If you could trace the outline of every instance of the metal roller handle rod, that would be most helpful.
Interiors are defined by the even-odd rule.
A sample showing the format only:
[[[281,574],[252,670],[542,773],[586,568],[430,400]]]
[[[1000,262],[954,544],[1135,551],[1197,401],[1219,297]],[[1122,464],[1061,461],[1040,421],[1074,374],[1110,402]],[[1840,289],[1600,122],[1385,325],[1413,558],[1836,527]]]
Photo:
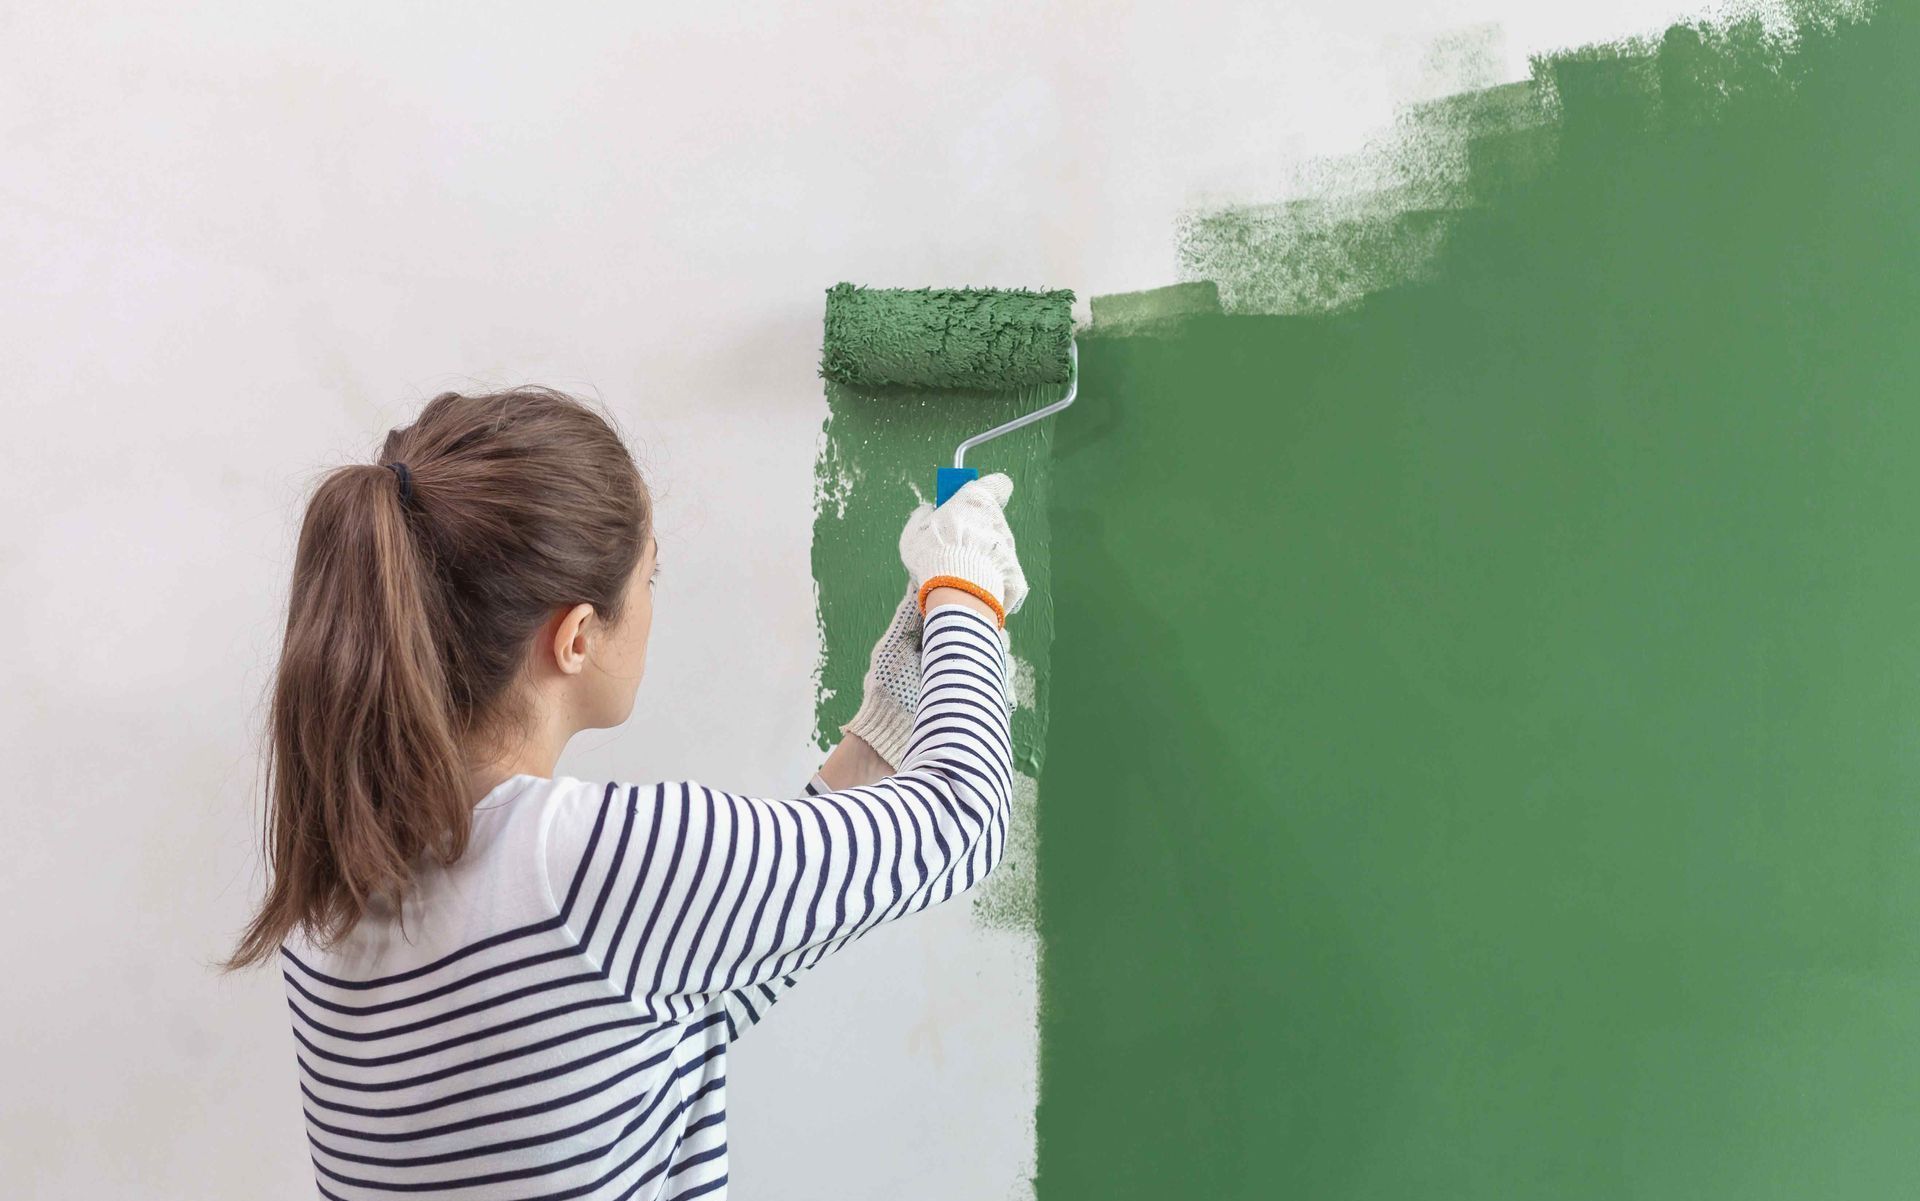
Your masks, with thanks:
[[[1069,346],[1070,366],[1070,378],[1067,392],[1061,399],[1045,407],[1029,413],[963,441],[956,450],[954,457],[954,468],[964,467],[964,455],[969,448],[1000,436],[1058,411],[1071,404],[1077,392],[1078,367],[1077,342],[1070,340]]]

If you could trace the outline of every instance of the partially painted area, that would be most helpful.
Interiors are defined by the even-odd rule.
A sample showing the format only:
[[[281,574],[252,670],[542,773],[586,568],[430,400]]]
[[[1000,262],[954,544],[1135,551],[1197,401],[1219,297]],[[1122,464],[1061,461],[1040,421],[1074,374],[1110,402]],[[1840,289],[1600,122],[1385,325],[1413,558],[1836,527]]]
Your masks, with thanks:
[[[1734,16],[1675,23],[1662,33],[1533,56],[1531,78],[1436,96],[1405,106],[1392,124],[1351,154],[1294,165],[1284,201],[1199,208],[1181,215],[1174,230],[1182,279],[1215,283],[1228,312],[1281,314],[1339,311],[1382,289],[1431,278],[1456,225],[1476,208],[1503,203],[1560,159],[1561,139],[1569,131],[1677,129],[1727,117],[1767,95],[1789,91],[1808,63],[1800,52],[1805,34],[1867,19],[1872,11],[1862,0],[1741,5]],[[1495,71],[1501,42],[1498,28],[1483,27],[1437,41],[1427,57],[1432,77],[1471,80]]]
[[[1006,851],[993,873],[950,904],[965,914],[947,948],[967,965],[964,984],[951,994],[927,997],[925,1019],[912,1029],[904,1050],[914,1065],[910,1086],[918,1092],[934,1081],[962,1091],[942,1101],[942,1112],[967,1116],[957,1146],[966,1166],[940,1172],[917,1146],[900,1169],[923,1192],[929,1172],[947,1190],[1009,1198],[1031,1197],[1036,1152],[1033,1130],[1038,1068],[1038,781],[1044,760],[1053,620],[1050,558],[1052,422],[1044,419],[969,450],[967,464],[983,473],[1006,472],[1015,484],[1006,512],[1030,592],[1006,623],[1012,660],[1014,791]],[[840,741],[839,727],[856,711],[873,646],[909,585],[897,544],[913,507],[934,498],[937,468],[950,464],[960,441],[1060,398],[1057,384],[1012,391],[856,386],[825,380],[828,416],[822,427],[815,467],[812,560],[820,643],[815,738],[823,751]],[[947,1048],[950,1037],[964,1047],[969,1036],[991,1042],[980,1050]],[[915,922],[945,921],[948,906]],[[992,1181],[981,1194],[969,1182]]]
[[[1306,164],[1300,173],[1298,194],[1282,202],[1228,206],[1183,214],[1176,228],[1181,275],[1217,285],[1227,311],[1242,313],[1302,313],[1336,311],[1386,287],[1429,277],[1455,221],[1475,205],[1530,177],[1551,157],[1556,138],[1545,91],[1532,80],[1433,99],[1402,110],[1393,126],[1351,156]]]
[[[933,500],[936,467],[950,465],[958,442],[1059,398],[1060,386],[1011,391],[872,389],[824,381],[829,410],[816,462],[815,515],[812,552],[821,648],[815,736],[823,751],[841,740],[838,729],[857,710],[870,652],[908,586],[898,547],[901,530],[915,505]],[[1014,664],[1014,709],[1011,716],[1015,761],[1015,797],[1006,853],[999,866],[963,900],[983,925],[1032,933],[1037,919],[1035,883],[1037,783],[1044,755],[1052,625],[1049,512],[1052,424],[1042,420],[970,450],[967,464],[983,473],[1006,472],[1015,483],[1007,514],[1030,590],[1027,600],[1006,622]]]
[[[1054,429],[1050,579],[1054,622],[1038,908],[1043,945],[1039,1198],[1891,1197],[1912,1190],[1920,1076],[1920,556],[1920,197],[1920,26],[1911,10],[1796,6],[1752,18],[1684,22],[1648,40],[1541,56],[1531,80],[1427,105],[1401,193],[1194,215],[1178,231],[1191,281],[1182,291],[1094,300],[1078,401]]]

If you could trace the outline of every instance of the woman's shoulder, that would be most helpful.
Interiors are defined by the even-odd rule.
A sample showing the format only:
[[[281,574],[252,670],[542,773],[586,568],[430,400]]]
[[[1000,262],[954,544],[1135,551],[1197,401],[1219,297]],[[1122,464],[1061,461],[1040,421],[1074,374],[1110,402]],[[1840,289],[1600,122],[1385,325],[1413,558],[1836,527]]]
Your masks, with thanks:
[[[526,797],[526,820],[544,868],[556,911],[565,916],[577,901],[583,886],[616,870],[622,861],[641,852],[635,841],[645,841],[648,829],[637,820],[653,811],[651,802],[665,791],[679,790],[685,782],[626,779],[588,779],[557,775]]]
[[[545,868],[555,910],[565,916],[579,900],[582,890],[591,891],[610,877],[629,875],[648,859],[657,842],[663,855],[683,836],[690,825],[703,831],[724,823],[722,811],[752,798],[724,791],[687,777],[665,780],[592,780],[561,776],[542,783],[537,794],[524,797],[526,829]]]

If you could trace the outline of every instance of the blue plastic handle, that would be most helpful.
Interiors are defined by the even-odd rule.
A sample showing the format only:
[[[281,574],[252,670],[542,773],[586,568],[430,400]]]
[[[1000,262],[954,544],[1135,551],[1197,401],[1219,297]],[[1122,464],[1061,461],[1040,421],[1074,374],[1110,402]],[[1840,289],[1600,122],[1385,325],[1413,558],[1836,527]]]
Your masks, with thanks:
[[[979,473],[976,468],[941,466],[938,470],[936,494],[936,507],[945,503],[966,483],[977,478]]]

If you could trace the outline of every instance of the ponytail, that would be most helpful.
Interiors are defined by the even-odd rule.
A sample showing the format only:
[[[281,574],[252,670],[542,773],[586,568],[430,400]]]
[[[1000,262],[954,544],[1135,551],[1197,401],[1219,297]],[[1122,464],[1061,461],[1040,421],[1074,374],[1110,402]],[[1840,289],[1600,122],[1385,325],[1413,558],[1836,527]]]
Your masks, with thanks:
[[[390,435],[381,465],[342,466],[325,477],[309,503],[297,544],[286,630],[271,703],[264,849],[272,874],[266,894],[225,966],[231,970],[262,962],[297,928],[322,947],[348,934],[378,898],[398,906],[423,859],[450,865],[465,852],[471,834],[470,739],[499,723],[519,718],[512,693],[533,634],[554,608],[587,601],[616,622],[628,578],[650,533],[650,501],[629,453],[602,417],[573,398],[541,388],[478,397],[442,394],[411,428]]]

